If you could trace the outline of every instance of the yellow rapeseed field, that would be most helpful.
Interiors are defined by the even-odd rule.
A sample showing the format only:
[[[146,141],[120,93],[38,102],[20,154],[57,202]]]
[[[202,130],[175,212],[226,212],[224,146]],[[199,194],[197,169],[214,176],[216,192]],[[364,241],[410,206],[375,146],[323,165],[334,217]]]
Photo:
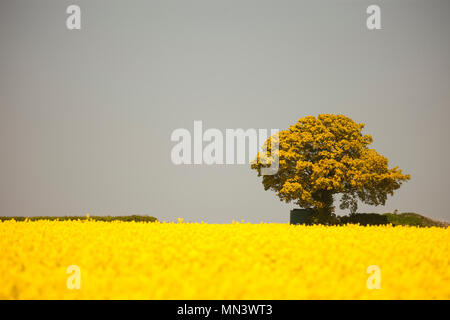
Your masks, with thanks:
[[[159,223],[68,221],[44,221],[26,222],[6,221],[0,223],[0,299],[393,299],[450,299],[450,229],[440,228],[391,227],[364,227],[353,225],[338,227],[314,226],[292,226],[285,224],[257,224],[237,223],[220,225],[199,223]],[[78,266],[80,271],[80,289],[68,289],[75,274],[66,273],[71,265]],[[369,278],[380,285],[381,289],[369,289],[367,284]],[[367,267],[376,265],[380,273],[373,274],[367,273]]]

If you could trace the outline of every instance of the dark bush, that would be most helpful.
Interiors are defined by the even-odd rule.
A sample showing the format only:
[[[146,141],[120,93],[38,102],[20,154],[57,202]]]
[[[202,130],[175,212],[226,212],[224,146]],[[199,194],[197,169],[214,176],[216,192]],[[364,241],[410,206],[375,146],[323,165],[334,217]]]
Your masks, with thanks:
[[[387,216],[379,214],[373,213],[355,213],[357,214],[352,214],[348,216],[344,216],[340,217],[340,222],[341,224],[345,224],[349,223],[351,224],[355,224],[359,223],[359,224],[364,226],[371,225],[385,225],[389,223]]]
[[[292,209],[290,215],[290,224],[294,224],[294,225],[298,224],[313,225],[319,224],[324,225],[339,225],[339,218],[333,213],[325,212],[325,215],[316,209],[312,208],[307,208],[305,209]]]

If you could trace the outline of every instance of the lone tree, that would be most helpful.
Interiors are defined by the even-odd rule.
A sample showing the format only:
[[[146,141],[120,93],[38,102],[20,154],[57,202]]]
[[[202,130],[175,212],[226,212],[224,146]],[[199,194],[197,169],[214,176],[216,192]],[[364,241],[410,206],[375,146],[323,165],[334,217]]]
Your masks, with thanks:
[[[262,169],[266,167],[278,156],[279,162],[279,169],[275,175],[263,175],[262,182],[265,189],[275,191],[280,200],[288,203],[293,202],[304,208],[314,208],[313,222],[335,222],[334,205],[334,195],[342,194],[340,209],[350,209],[351,213],[355,213],[358,205],[358,200],[369,205],[384,205],[388,194],[393,195],[393,191],[399,188],[403,182],[411,179],[409,174],[404,175],[398,167],[388,169],[388,159],[369,147],[373,140],[371,136],[361,134],[365,124],[357,124],[351,119],[343,115],[322,114],[317,117],[311,116],[299,119],[296,124],[272,137],[278,148],[271,148],[271,138],[266,140],[264,152],[259,152],[251,164],[251,168],[257,170],[260,177]]]

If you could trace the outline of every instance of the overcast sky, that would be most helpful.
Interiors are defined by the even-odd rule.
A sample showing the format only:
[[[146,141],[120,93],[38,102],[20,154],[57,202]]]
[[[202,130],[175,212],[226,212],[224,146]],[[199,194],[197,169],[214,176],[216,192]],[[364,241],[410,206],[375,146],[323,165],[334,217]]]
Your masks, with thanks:
[[[450,0],[346,1],[229,0],[91,1],[40,1],[0,0],[0,215],[98,215],[149,214],[167,222],[182,216],[186,221],[227,222],[244,219],[253,222],[289,222],[289,211],[294,205],[281,203],[272,191],[264,191],[260,178],[247,165],[211,166],[176,166],[171,161],[171,133],[178,127],[193,131],[193,120],[202,120],[204,128],[230,129],[237,128],[287,128],[301,117],[323,113],[344,114],[367,125],[364,132],[373,136],[376,150],[389,158],[390,166],[398,166],[413,177],[381,207],[361,206],[359,212],[416,212],[438,219],[450,221],[449,201],[450,171],[449,167],[450,47]],[[81,30],[67,30],[66,9],[71,3],[81,6]],[[381,6],[381,30],[367,30],[366,9],[371,3]]]

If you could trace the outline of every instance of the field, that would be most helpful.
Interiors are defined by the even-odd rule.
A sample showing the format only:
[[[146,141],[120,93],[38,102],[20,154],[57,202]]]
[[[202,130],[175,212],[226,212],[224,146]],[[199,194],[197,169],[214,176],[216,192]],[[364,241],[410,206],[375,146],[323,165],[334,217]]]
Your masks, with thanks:
[[[450,229],[433,227],[429,228],[378,226],[364,227],[356,225],[336,226],[292,226],[285,224],[257,224],[237,223],[220,225],[199,223],[179,223],[103,221],[8,221],[0,222],[0,299],[450,299]],[[77,273],[66,273],[72,264],[80,268],[80,289],[68,289]],[[368,266],[376,265],[380,273],[367,273]],[[368,289],[368,277],[370,284],[378,283],[381,289]]]

